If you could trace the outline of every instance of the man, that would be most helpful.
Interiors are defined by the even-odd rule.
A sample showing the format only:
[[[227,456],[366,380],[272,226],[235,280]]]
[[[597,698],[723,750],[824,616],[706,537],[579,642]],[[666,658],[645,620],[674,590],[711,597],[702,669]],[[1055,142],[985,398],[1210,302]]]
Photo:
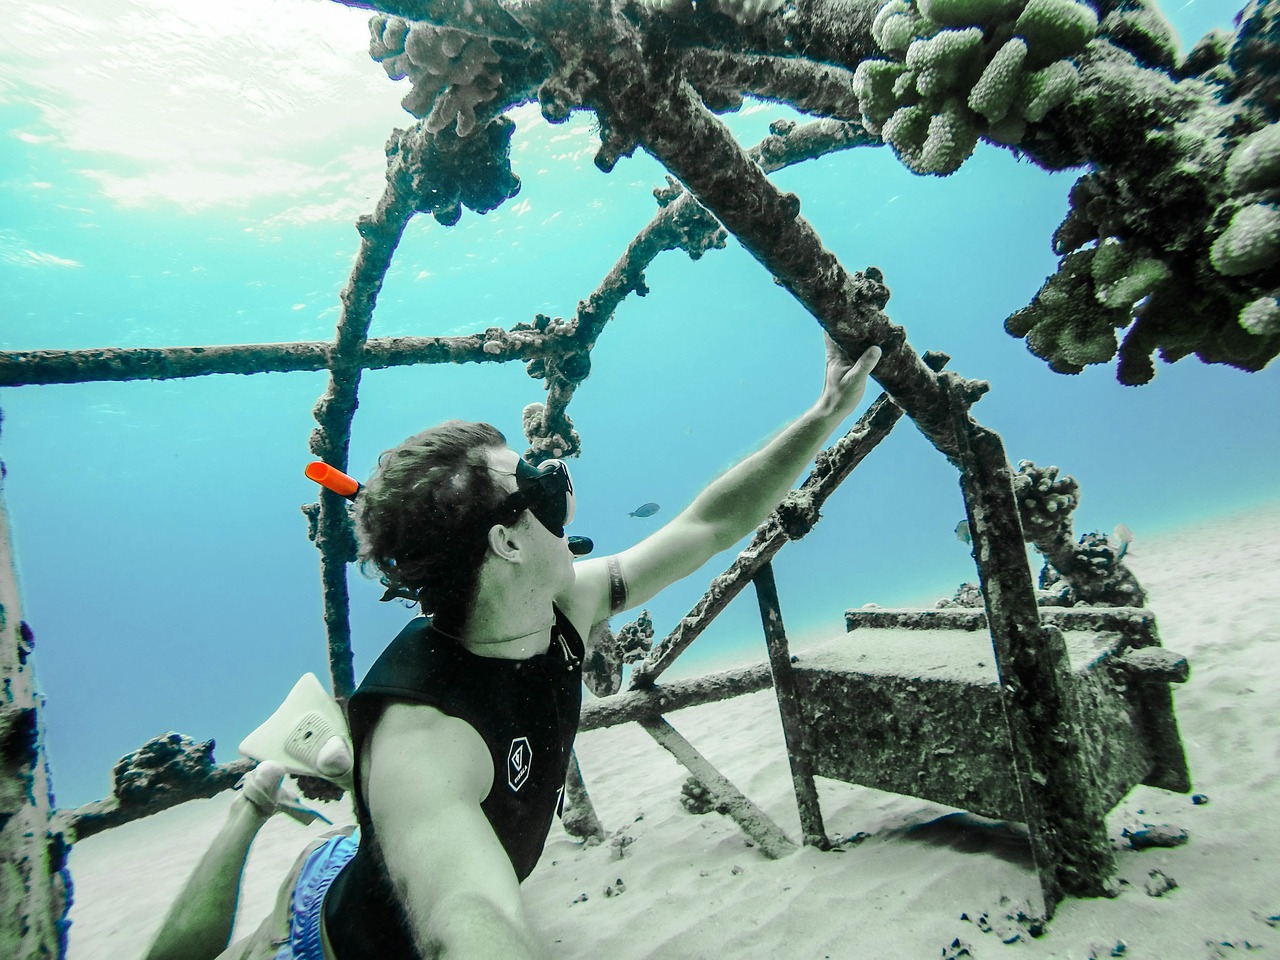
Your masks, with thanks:
[[[559,804],[581,699],[582,637],[610,615],[643,603],[749,533],[774,509],[829,435],[857,407],[881,351],[872,346],[853,364],[828,337],[825,380],[820,397],[810,410],[706,488],[685,511],[641,543],[615,556],[574,563],[563,527],[572,517],[572,483],[559,461],[536,469],[523,462],[490,426],[452,421],[418,435],[380,457],[378,469],[356,500],[362,560],[394,591],[415,597],[430,618],[416,618],[385,650],[349,704],[359,837],[343,832],[309,848],[286,880],[277,909],[255,934],[225,951],[225,958],[332,960],[411,957],[507,960],[544,957],[521,906],[519,884],[534,867]],[[204,960],[218,956],[229,940],[240,875],[254,833],[277,808],[294,809],[278,764],[264,762],[249,776],[221,832],[173,906],[147,960]]]

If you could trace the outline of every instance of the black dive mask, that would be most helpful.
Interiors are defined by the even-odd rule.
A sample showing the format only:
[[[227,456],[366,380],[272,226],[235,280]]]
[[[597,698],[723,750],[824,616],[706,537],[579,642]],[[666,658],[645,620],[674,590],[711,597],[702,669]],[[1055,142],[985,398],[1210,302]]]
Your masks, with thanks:
[[[557,537],[565,537],[564,526],[573,520],[575,503],[572,480],[567,466],[562,460],[554,459],[546,461],[536,468],[520,457],[517,461],[515,472],[517,490],[509,495],[502,505],[502,509],[528,509],[548,531]]]

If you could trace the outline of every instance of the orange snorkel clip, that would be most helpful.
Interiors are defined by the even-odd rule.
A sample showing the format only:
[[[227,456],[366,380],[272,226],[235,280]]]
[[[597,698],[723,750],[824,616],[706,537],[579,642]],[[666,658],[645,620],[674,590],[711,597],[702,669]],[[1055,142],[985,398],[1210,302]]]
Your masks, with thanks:
[[[354,500],[363,486],[352,477],[321,461],[314,461],[307,465],[304,472],[307,477],[327,489],[349,500]]]

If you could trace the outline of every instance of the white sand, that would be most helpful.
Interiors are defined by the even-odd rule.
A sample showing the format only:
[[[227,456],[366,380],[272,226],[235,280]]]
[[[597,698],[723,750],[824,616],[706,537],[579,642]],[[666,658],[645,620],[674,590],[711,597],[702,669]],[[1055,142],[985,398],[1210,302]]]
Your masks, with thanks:
[[[1002,944],[1018,927],[1006,920],[1012,904],[1035,896],[1036,879],[1017,833],[911,798],[819,780],[827,834],[870,834],[866,841],[838,854],[804,850],[779,861],[766,861],[730,820],[714,813],[692,816],[678,803],[684,770],[635,725],[581,735],[577,748],[585,779],[606,830],[631,842],[584,848],[555,827],[538,869],[523,887],[530,910],[558,958],[709,960],[736,956],[777,960],[936,958],[958,937],[975,957],[1109,957],[1122,941],[1125,958],[1280,957],[1280,930],[1266,922],[1280,907],[1280,505],[1179,532],[1136,541],[1131,563],[1157,613],[1164,645],[1192,659],[1192,679],[1175,689],[1176,707],[1196,791],[1209,803],[1140,786],[1110,816],[1123,892],[1115,899],[1065,901],[1043,937]],[[224,795],[88,839],[74,848],[71,865],[76,888],[70,960],[138,957],[183,878],[218,825],[230,799]],[[773,692],[675,713],[671,721],[733,782],[796,838],[798,823]],[[249,930],[271,906],[277,882],[313,831],[278,816],[261,833],[246,874],[239,930]],[[1121,841],[1120,830],[1143,823],[1171,823],[1190,833],[1189,843],[1173,849],[1132,851]],[[1178,886],[1158,899],[1143,890],[1150,873],[1158,868]],[[996,929],[986,933],[970,919],[987,913]],[[335,803],[331,816],[350,817]],[[606,896],[622,880],[624,892]]]

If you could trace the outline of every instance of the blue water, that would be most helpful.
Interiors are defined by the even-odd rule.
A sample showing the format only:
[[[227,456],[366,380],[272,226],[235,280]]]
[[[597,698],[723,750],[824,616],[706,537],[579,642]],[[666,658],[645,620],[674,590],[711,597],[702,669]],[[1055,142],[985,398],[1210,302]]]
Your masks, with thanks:
[[[396,104],[403,91],[364,58],[365,16],[331,4],[273,4],[269,15],[306,20],[280,54],[241,76],[222,32],[151,51],[141,83],[104,96],[131,49],[100,50],[110,16],[87,2],[56,8],[54,50],[32,48],[33,15],[12,0],[0,0],[9,29],[0,46],[7,85],[0,90],[0,350],[327,340],[357,246],[353,217],[374,206],[386,132],[409,121]],[[0,390],[7,501],[37,657],[57,800],[69,806],[107,795],[115,759],[168,729],[217,740],[219,761],[273,708],[303,670],[327,676],[317,559],[298,506],[315,497],[301,470],[325,373]],[[1083,484],[1076,533],[1124,524],[1143,536],[1275,499],[1280,446],[1280,376],[1275,367],[1254,375],[1185,359],[1142,388],[1120,388],[1109,366],[1058,377],[1001,330],[1004,316],[1026,303],[1057,263],[1048,246],[1076,174],[1050,175],[985,146],[952,178],[914,178],[885,150],[854,150],[777,174],[848,269],[879,265],[894,294],[887,310],[917,348],[949,352],[954,370],[994,385],[974,414],[1003,435],[1010,458],[1057,464]],[[593,353],[594,370],[570,408],[585,445],[573,467],[580,499],[577,527],[604,553],[622,549],[679,511],[703,485],[804,409],[821,387],[823,345],[818,327],[735,242],[696,261],[668,252],[648,270],[649,297],[624,302]],[[427,217],[411,223],[381,297],[371,335],[460,333],[575,311],[650,217],[663,171],[645,155],[625,160],[607,177],[590,163],[596,140],[586,119],[552,128],[522,109],[513,162],[524,189],[500,210],[444,230]],[[840,630],[846,606],[931,602],[974,574],[967,550],[951,533],[964,514],[954,471],[905,421],[827,504],[825,522],[775,561],[785,621],[793,636]],[[380,450],[445,417],[491,420],[521,449],[520,410],[543,393],[518,364],[374,371],[365,376],[353,438],[352,473],[366,475]],[[684,673],[762,650],[757,613],[749,592],[685,656]],[[410,613],[396,604],[378,604],[379,585],[351,578],[358,674]],[[660,635],[669,631],[733,555],[727,554],[650,604]],[[1199,0],[1166,9],[1184,39],[1230,21],[1235,4]],[[240,121],[258,110],[296,132],[269,164],[243,139]],[[784,110],[757,106],[729,120],[744,142],[755,142]],[[142,91],[195,82],[206,92],[150,114]],[[322,93],[276,104],[271,91],[310,66]],[[178,34],[214,12],[189,12],[175,20]],[[651,499],[663,509],[649,520],[626,514]],[[136,0],[126,14],[166,8],[160,0]]]

